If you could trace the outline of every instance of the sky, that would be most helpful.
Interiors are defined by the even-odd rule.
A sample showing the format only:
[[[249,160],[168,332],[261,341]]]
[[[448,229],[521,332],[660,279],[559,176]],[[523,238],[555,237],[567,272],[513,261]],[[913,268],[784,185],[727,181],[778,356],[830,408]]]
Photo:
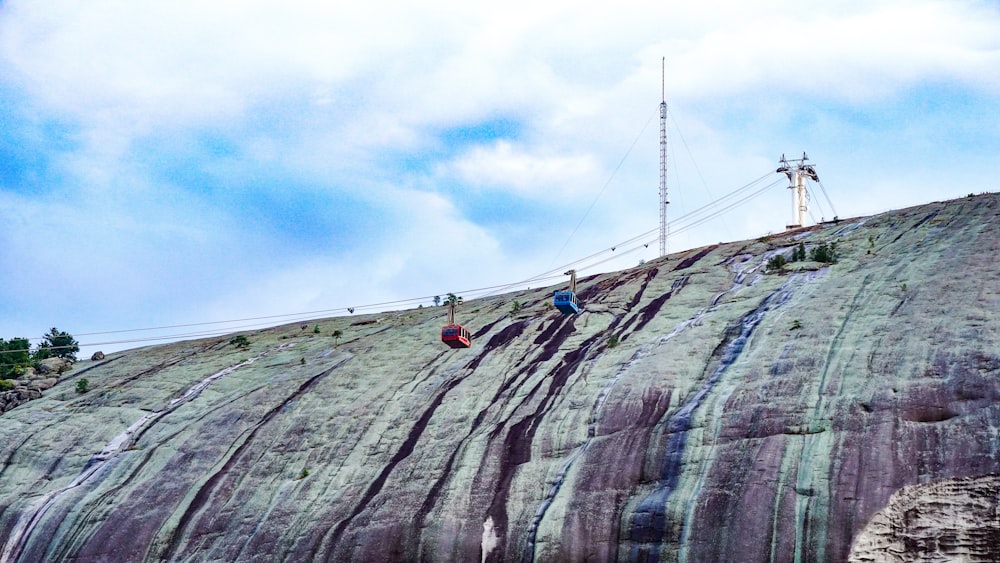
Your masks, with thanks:
[[[1000,3],[993,1],[833,1],[820,4],[789,0],[626,3],[512,1],[500,6],[463,2],[342,2],[15,0],[0,2],[0,338],[39,338],[53,326],[76,335],[85,353],[123,349],[210,332],[225,332],[325,316],[422,304],[453,291],[469,299],[510,283],[538,287],[565,282],[564,270],[575,265],[582,276],[631,267],[658,256],[659,103],[667,103],[669,252],[782,231],[791,220],[791,194],[777,160],[807,154],[823,185],[812,184],[811,220],[851,217],[1000,189]],[[755,181],[770,189],[698,225],[692,213]]]

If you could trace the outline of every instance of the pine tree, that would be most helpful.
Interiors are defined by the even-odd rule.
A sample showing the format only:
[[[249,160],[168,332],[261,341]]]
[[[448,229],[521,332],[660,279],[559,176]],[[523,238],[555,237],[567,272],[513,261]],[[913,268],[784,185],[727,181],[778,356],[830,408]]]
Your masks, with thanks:
[[[50,331],[44,336],[44,340],[38,347],[34,355],[34,360],[39,360],[51,357],[58,357],[76,361],[76,354],[79,350],[78,342],[68,333],[64,331],[59,331],[56,327],[52,327]]]

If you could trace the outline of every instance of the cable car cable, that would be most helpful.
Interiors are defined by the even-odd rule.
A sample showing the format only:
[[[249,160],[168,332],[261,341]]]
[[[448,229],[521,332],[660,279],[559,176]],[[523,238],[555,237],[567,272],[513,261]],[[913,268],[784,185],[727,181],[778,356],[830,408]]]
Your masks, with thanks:
[[[226,325],[238,322],[283,319],[288,323],[314,319],[314,315],[378,308],[387,306],[428,301],[434,296],[425,296],[350,307],[341,307],[294,313],[249,317],[237,319],[116,330],[79,333],[75,336],[94,336],[214,325]],[[485,291],[515,287],[559,277],[555,272],[587,262],[617,248],[623,249],[613,256],[577,269],[589,269],[635,251],[642,247],[638,245],[631,249],[624,250],[629,244],[657,232],[659,228],[655,228],[585,257],[518,282],[465,290],[459,293],[475,294]],[[709,208],[733,197],[768,177],[769,173],[716,200],[680,217],[671,222],[673,234],[678,234],[712,219],[762,193],[777,183],[772,183],[720,209],[714,210],[705,217],[693,219]],[[181,333],[132,339],[125,339],[94,343],[77,344],[81,346],[92,346],[174,339],[188,337],[227,334],[242,328],[275,326],[268,322],[236,327],[221,327],[217,330]],[[27,338],[28,342],[45,340],[46,337]],[[7,350],[0,353],[18,353],[24,350]],[[648,245],[651,241],[643,241],[640,245]],[[687,219],[692,221],[682,225]]]
[[[830,206],[832,211],[834,214],[834,218],[840,218],[836,211],[831,199],[829,197],[822,182],[817,179],[816,183],[820,186],[821,190]]]
[[[657,112],[653,112],[647,121],[633,141],[618,164],[613,171],[576,226],[567,238],[560,249],[552,259],[552,264],[556,261],[577,232],[609,185],[617,174],[632,151]]]

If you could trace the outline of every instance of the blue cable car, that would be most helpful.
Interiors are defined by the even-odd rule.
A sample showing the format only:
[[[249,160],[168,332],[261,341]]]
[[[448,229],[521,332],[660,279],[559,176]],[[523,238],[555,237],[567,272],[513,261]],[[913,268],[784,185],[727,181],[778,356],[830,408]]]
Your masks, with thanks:
[[[442,327],[440,340],[452,348],[470,348],[472,337],[470,331],[455,322],[455,302],[449,302],[448,324]]]
[[[554,291],[553,305],[561,312],[567,315],[578,314],[581,310],[575,293],[576,285],[576,274],[575,270],[571,270],[565,273],[570,276],[570,287],[568,291]]]
[[[578,314],[580,310],[575,293],[571,291],[555,291],[553,304],[558,310],[567,315]]]

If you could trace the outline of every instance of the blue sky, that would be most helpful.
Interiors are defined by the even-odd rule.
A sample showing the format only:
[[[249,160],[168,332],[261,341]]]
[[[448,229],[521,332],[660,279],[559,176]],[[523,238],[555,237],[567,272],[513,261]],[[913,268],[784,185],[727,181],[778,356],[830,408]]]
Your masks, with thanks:
[[[204,2],[138,3],[60,0],[43,3],[14,0],[0,6],[0,337],[39,337],[53,325],[76,334],[86,344],[250,325],[268,320],[104,335],[89,333],[323,311],[517,282],[603,250],[657,226],[658,145],[661,57],[666,57],[666,93],[669,111],[671,217],[691,211],[775,169],[780,156],[808,152],[841,218],[1000,189],[1000,6],[995,2],[921,0],[825,3],[818,7],[788,0],[642,3],[514,2],[497,9],[458,2],[405,3],[381,0],[348,7],[338,2]],[[783,182],[740,208],[670,239],[671,251],[780,231],[790,218],[790,196]],[[628,267],[657,256],[656,243],[621,256],[584,270],[583,275]],[[107,352],[137,343],[97,345]]]

